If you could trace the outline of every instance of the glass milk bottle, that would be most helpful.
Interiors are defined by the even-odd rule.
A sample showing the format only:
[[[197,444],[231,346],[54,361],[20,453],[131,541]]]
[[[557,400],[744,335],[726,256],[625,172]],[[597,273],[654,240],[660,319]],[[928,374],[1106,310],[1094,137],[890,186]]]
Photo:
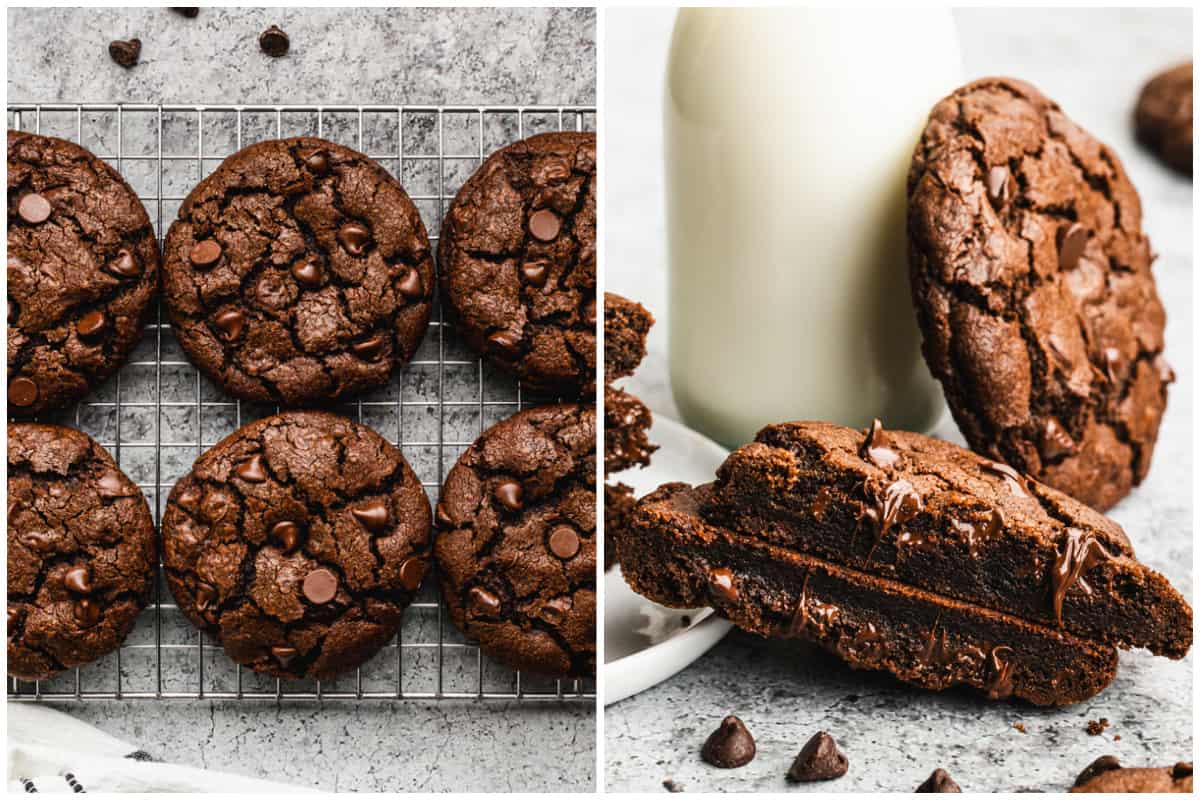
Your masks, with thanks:
[[[667,213],[670,264],[668,326],[672,389],[685,423],[730,447],[750,441],[761,426],[785,420],[821,419],[864,428],[876,416],[889,428],[926,431],[937,425],[944,401],[920,354],[920,335],[910,297],[907,266],[905,181],[913,149],[932,105],[963,82],[955,28],[948,10],[706,9],[681,9],[676,20],[667,69],[664,114]]]

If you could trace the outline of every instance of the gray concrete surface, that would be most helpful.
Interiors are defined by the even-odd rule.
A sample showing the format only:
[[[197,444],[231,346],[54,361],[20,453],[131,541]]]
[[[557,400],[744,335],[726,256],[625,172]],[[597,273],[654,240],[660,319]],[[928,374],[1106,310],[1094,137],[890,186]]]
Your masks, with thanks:
[[[585,9],[393,9],[299,10],[205,9],[193,20],[160,9],[11,9],[8,14],[8,102],[585,105],[595,103],[595,11]],[[387,701],[269,702],[128,700],[54,704],[161,759],[327,789],[374,791],[591,790],[595,779],[594,707],[591,701]],[[152,327],[127,366],[79,406],[56,417],[97,437],[157,505],[201,451],[268,408],[236,407],[215,386],[198,379],[169,332]],[[315,113],[244,115],[207,113],[200,124],[193,112],[164,114],[161,143],[164,156],[194,156],[203,126],[203,157],[158,163],[156,114],[128,112],[121,121],[120,154],[115,111],[43,113],[41,131],[78,140],[117,165],[139,192],[161,235],[185,194],[240,144],[277,134],[317,133]],[[450,330],[442,343],[433,326],[412,364],[396,373],[390,386],[364,399],[405,402],[364,408],[362,419],[394,441],[436,442],[440,431],[446,446],[406,445],[403,451],[433,497],[445,471],[480,430],[517,410],[515,382],[477,364]],[[196,634],[163,588],[161,678],[156,654],[154,610],[147,609],[122,651],[119,672],[113,655],[79,671],[82,691],[125,692],[230,692],[238,687],[237,671],[219,649],[206,647],[202,673]],[[432,581],[404,620],[402,664],[391,646],[363,668],[363,691],[429,693],[438,689],[437,641],[447,642],[440,672],[445,692],[513,692],[513,672],[483,659],[481,679],[477,652],[438,614]],[[424,159],[439,152],[434,115],[408,114],[398,125],[395,112],[363,115],[349,114],[325,114],[321,134],[378,156],[415,197],[431,235],[436,235],[442,206],[477,165],[479,158]],[[557,127],[558,115],[487,115],[481,136],[475,116],[446,117],[443,152],[457,156],[490,151],[524,134]],[[132,36],[143,39],[142,63],[128,72],[108,60],[108,41]],[[282,26],[292,39],[289,56],[275,61],[258,52],[257,37],[270,23]],[[440,382],[445,400],[486,401],[487,405],[438,408],[438,355],[460,363],[445,367]],[[276,683],[242,672],[243,691],[272,692]],[[45,692],[74,692],[75,675],[44,683]],[[554,692],[554,682],[525,680],[523,691]],[[354,691],[352,677],[323,686],[325,691]],[[26,112],[20,126],[32,130],[36,118]],[[178,405],[155,410],[155,397]],[[395,158],[402,137],[406,159]],[[311,683],[286,689],[311,692]],[[594,128],[590,114],[579,126]]]
[[[968,791],[1065,790],[1084,766],[1107,752],[1130,765],[1169,764],[1192,757],[1194,655],[1177,663],[1140,653],[1122,653],[1120,673],[1113,685],[1089,702],[1059,710],[1041,710],[1018,704],[987,704],[962,691],[937,695],[909,689],[883,676],[852,671],[836,660],[797,643],[768,643],[736,632],[685,671],[657,687],[606,709],[606,787],[616,791],[655,791],[668,776],[690,791],[909,791],[941,765]],[[956,12],[968,78],[1001,73],[1029,80],[1058,101],[1069,115],[1117,150],[1141,195],[1145,228],[1159,257],[1153,266],[1168,315],[1166,354],[1177,372],[1148,480],[1110,513],[1126,529],[1141,559],[1165,574],[1187,599],[1192,597],[1194,351],[1192,182],[1168,171],[1135,144],[1128,119],[1140,85],[1156,70],[1191,56],[1192,20],[1190,10],[1097,10],[975,9]],[[658,414],[676,417],[666,373],[665,232],[662,205],[661,82],[673,11],[611,11],[606,19],[606,98],[607,138],[605,262],[608,288],[643,302],[657,315],[647,359],[629,385]],[[801,745],[818,729],[826,729],[841,743],[851,762],[849,774],[834,782],[795,787],[782,778]],[[758,757],[742,770],[718,770],[701,762],[697,753],[706,736],[728,712],[739,714],[758,739]],[[1085,723],[1105,716],[1111,724],[1102,736],[1088,736]],[[962,443],[951,422],[937,433]]]

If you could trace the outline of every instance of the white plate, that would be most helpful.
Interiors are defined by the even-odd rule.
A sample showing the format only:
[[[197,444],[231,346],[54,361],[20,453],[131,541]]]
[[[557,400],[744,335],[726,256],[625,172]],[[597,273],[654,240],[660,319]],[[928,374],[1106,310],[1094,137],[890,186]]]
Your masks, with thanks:
[[[632,591],[621,576],[618,566],[605,575],[605,705],[615,703],[662,682],[692,663],[720,640],[732,626],[729,622],[714,615],[711,609],[689,610],[669,609],[651,602]],[[656,416],[649,433],[651,440],[660,446],[649,467],[622,472],[615,478],[633,487],[639,497],[667,482],[679,481],[695,484],[711,482],[728,452],[712,441],[673,420]]]

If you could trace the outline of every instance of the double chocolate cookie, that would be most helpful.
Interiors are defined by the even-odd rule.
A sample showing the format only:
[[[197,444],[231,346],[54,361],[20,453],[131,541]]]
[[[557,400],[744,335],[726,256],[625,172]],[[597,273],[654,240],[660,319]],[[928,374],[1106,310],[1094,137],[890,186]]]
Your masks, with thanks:
[[[443,297],[467,345],[518,376],[529,388],[566,397],[589,397],[594,390],[596,365],[595,134],[565,132],[540,134],[508,146],[489,157],[460,190],[446,213],[438,248]]]
[[[1102,690],[1116,673],[1116,647],[1139,647],[1177,659],[1187,654],[1192,638],[1192,609],[1162,576],[1139,563],[1120,526],[1062,493],[954,445],[917,434],[886,431],[879,425],[862,432],[826,423],[791,423],[766,427],[754,443],[738,449],[721,466],[716,483],[696,488],[669,484],[638,503],[628,534],[618,533],[624,576],[637,591],[661,603],[682,607],[710,605],[742,627],[762,635],[807,637],[857,667],[888,670],[903,680],[934,690],[963,682],[996,699],[1014,695],[1041,705],[1078,702]]]
[[[1074,793],[1193,793],[1193,762],[1178,762],[1173,767],[1153,768],[1123,768],[1114,756],[1103,756],[1087,767],[1078,777],[1074,786],[1070,791]]]
[[[395,366],[408,360],[419,345],[429,320],[435,276],[429,242],[419,214],[399,183],[374,161],[352,150],[314,137],[258,142],[229,157],[188,195],[165,241],[164,294],[180,344],[198,368],[232,395],[250,401],[299,405],[337,400],[386,383]]]
[[[1163,358],[1164,310],[1156,292],[1149,241],[1142,231],[1140,200],[1115,153],[1068,119],[1056,105],[1027,83],[995,77],[963,86],[935,106],[915,153],[908,181],[911,288],[924,338],[923,352],[968,443],[978,452],[1008,464],[1102,511],[1113,505],[1147,474],[1173,374]]]
[[[516,669],[556,676],[591,676],[595,669],[596,564],[595,411],[591,406],[563,404],[542,406],[523,411],[485,431],[462,456],[447,477],[439,499],[435,548],[445,603],[456,626],[493,658]]]
[[[100,446],[83,432],[58,426],[29,423],[8,424],[7,510],[8,674],[26,680],[44,680],[64,670],[88,663],[119,648],[152,594],[157,551],[153,521],[144,495]]]
[[[1182,174],[1192,176],[1192,143],[1193,63],[1189,61],[1162,72],[1151,79],[1142,89],[1135,110],[1135,130],[1138,140],[1157,155],[1166,164]]]
[[[170,589],[183,612],[197,626],[217,639],[235,662],[276,677],[326,679],[361,665],[398,632],[403,613],[421,584],[429,560],[430,506],[420,483],[398,449],[365,426],[330,413],[295,410],[244,425],[199,458],[192,469],[172,490],[162,522],[164,564]]]
[[[113,168],[83,148],[65,140],[9,130],[7,159],[8,177],[8,407],[12,414],[32,415],[71,404],[115,372],[124,363],[140,338],[158,283],[159,249],[151,221],[134,191]]]

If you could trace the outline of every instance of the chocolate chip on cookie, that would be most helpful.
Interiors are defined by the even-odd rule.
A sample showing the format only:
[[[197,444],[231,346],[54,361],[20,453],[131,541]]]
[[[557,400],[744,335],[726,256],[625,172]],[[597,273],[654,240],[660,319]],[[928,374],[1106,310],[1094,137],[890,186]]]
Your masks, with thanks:
[[[428,568],[431,518],[429,504],[420,482],[397,448],[363,425],[326,412],[294,411],[272,416],[243,426],[203,455],[173,489],[161,524],[168,585],[182,610],[192,622],[218,640],[235,662],[275,677],[326,679],[361,665],[393,637]]]
[[[563,403],[524,410],[484,432],[464,454],[447,476],[438,503],[438,532],[434,546],[446,605],[454,624],[493,658],[516,669],[557,676],[590,676],[595,670],[596,556],[595,413],[592,407]]]
[[[1150,244],[1142,230],[1140,201],[1116,154],[1065,116],[1058,106],[1026,82],[992,77],[963,86],[934,107],[915,153],[908,181],[910,262],[913,298],[924,337],[923,352],[970,447],[1102,510],[1111,507],[1147,475],[1172,376],[1163,359],[1164,310],[1155,289]]]
[[[589,397],[594,390],[596,365],[595,136],[591,133],[545,133],[514,143],[492,155],[462,187],[446,214],[438,249],[443,297],[463,338],[472,348],[518,376],[532,389],[573,397]]]
[[[417,210],[397,181],[375,162],[347,148],[313,137],[258,142],[229,157],[189,194],[166,238],[163,291],[180,344],[201,370],[232,395],[250,401],[299,405],[332,401],[386,384],[394,367],[412,357],[428,326],[435,275],[428,239]]]
[[[41,680],[67,669],[83,665],[119,648],[152,594],[157,545],[150,509],[140,489],[123,474],[106,451],[84,433],[60,426],[29,423],[8,424],[7,519],[8,569],[8,674],[26,680]]]
[[[1152,78],[1142,89],[1135,110],[1135,129],[1138,140],[1159,156],[1164,163],[1183,174],[1192,175],[1192,131],[1193,63],[1189,61],[1162,72]]]
[[[8,397],[10,414],[33,415],[73,403],[118,370],[140,339],[158,283],[159,249],[149,217],[132,188],[107,164],[79,146],[62,139],[8,131]]]

